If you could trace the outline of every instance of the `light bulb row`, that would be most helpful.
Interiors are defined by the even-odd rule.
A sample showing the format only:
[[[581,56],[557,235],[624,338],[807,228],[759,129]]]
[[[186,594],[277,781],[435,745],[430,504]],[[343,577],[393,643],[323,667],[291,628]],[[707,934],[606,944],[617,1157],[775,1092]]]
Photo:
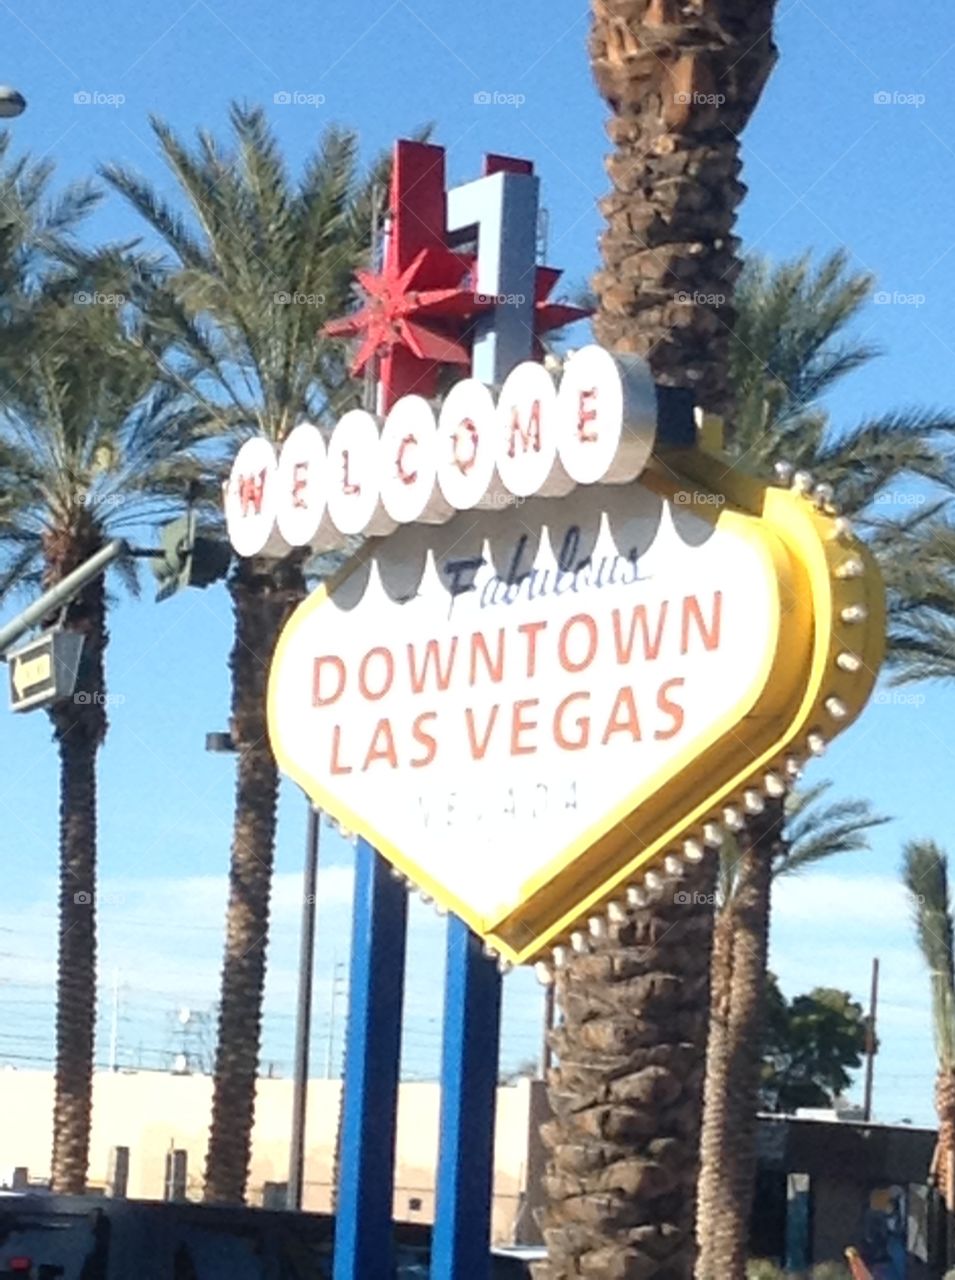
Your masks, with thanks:
[[[767,799],[780,800],[800,777],[805,759],[823,755],[830,737],[836,733],[850,713],[849,705],[833,691],[822,699],[822,710],[832,729],[824,723],[811,727],[804,740],[804,757],[791,752],[763,777],[760,785],[749,785],[742,793],[739,803],[726,805],[701,826],[702,838],[690,837],[683,842],[682,856],[671,851],[645,873],[641,883],[628,886],[617,899],[607,903],[603,914],[590,916],[584,926],[572,931],[567,942],[554,947],[551,959],[539,960],[534,968],[538,978],[543,984],[553,983],[555,972],[566,965],[574,954],[585,954],[614,927],[626,922],[629,912],[643,908],[661,893],[668,880],[684,875],[684,862],[699,863],[708,850],[716,852],[726,835],[742,830],[748,818],[764,812]],[[783,461],[775,465],[777,481],[811,502],[816,509],[832,517],[834,537],[840,542],[852,540],[852,523],[834,507],[834,488],[828,483],[815,483],[810,473]],[[864,577],[865,565],[859,554],[849,553],[832,571],[838,581],[850,582]],[[855,675],[864,668],[863,658],[847,647],[836,654],[835,665],[840,673]],[[840,607],[838,616],[846,626],[860,626],[868,620],[868,611],[862,603],[849,603]]]

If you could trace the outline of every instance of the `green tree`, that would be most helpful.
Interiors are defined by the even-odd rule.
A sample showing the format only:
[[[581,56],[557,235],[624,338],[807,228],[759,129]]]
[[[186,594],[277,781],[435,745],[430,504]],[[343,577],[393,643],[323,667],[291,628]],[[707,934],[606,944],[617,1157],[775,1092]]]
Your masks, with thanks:
[[[769,974],[767,983],[763,1058],[760,1085],[760,1104],[766,1110],[791,1114],[801,1107],[832,1107],[851,1085],[851,1072],[861,1067],[866,1043],[867,1021],[861,1005],[852,999],[850,993],[831,988],[818,987],[789,1001],[783,996],[774,977]]]
[[[917,940],[929,975],[931,994],[933,1028],[937,1058],[935,1101],[939,1124],[938,1141],[934,1165],[940,1191],[950,1212],[955,1208],[955,1057],[955,934],[947,852],[933,841],[911,841],[904,846],[902,875],[911,906]]]
[[[197,417],[177,391],[157,386],[152,351],[156,335],[123,302],[139,269],[135,262],[108,251],[44,279],[41,292],[25,300],[7,334],[0,369],[3,409],[0,419],[0,548],[6,580],[50,587],[113,539],[180,508]],[[79,1193],[85,1189],[89,1144],[96,985],[95,952],[97,816],[95,763],[108,729],[105,655],[108,638],[108,599],[102,576],[83,589],[49,623],[82,636],[83,646],[75,694],[49,709],[60,763],[60,860],[55,1103],[53,1129],[52,1187],[57,1192]],[[118,564],[127,583],[135,576],[131,562]]]
[[[174,343],[178,358],[163,363],[162,374],[174,385],[188,369],[191,393],[207,416],[209,431],[228,443],[230,454],[245,437],[262,434],[279,446],[298,421],[322,421],[356,400],[357,388],[348,378],[343,345],[320,337],[325,321],[347,310],[355,270],[368,259],[374,188],[387,178],[387,164],[380,160],[366,178],[359,175],[356,135],[341,129],[327,129],[296,181],[290,175],[262,110],[233,105],[227,144],[201,130],[192,148],[161,121],[153,120],[153,133],[183,209],[171,205],[154,186],[127,169],[110,165],[104,177],[140,214],[163,243],[167,273],[152,283],[145,298],[153,321]],[[279,559],[238,559],[228,581],[235,617],[230,731],[237,755],[235,810],[211,1130],[206,1169],[206,1198],[211,1201],[241,1203],[247,1182],[259,1053],[279,775],[267,736],[265,688],[273,649],[284,623],[306,591],[303,553]]]

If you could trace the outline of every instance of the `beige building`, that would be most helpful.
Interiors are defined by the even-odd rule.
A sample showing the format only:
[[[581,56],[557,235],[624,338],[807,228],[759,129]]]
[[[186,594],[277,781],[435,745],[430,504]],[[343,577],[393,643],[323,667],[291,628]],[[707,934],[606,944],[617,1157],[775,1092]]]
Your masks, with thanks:
[[[175,1148],[187,1152],[188,1197],[200,1198],[213,1083],[208,1076],[142,1071],[96,1073],[89,1178],[91,1187],[106,1187],[112,1147],[129,1148],[128,1197],[158,1199],[163,1197],[166,1153]],[[544,1154],[537,1130],[547,1108],[542,1082],[525,1080],[498,1089],[495,1146],[493,1237],[496,1243],[534,1243],[540,1239],[531,1212],[538,1202]],[[404,1083],[400,1087],[394,1209],[397,1220],[431,1222],[434,1210],[434,1173],[437,1159],[440,1091],[437,1083]],[[31,1180],[45,1180],[49,1173],[54,1082],[50,1072],[5,1069],[0,1075],[0,1179],[8,1179],[14,1168],[27,1168]],[[249,1200],[261,1204],[268,1183],[284,1183],[287,1177],[292,1088],[290,1080],[262,1079],[258,1083]],[[314,1080],[309,1089],[304,1208],[328,1212],[340,1090],[339,1081]]]

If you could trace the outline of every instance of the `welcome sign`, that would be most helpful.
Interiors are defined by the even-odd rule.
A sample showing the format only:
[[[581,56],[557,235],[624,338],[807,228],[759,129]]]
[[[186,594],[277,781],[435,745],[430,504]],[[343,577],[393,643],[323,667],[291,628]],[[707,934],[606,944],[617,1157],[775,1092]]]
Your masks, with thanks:
[[[694,453],[685,480],[654,466],[638,482],[582,487],[561,498],[538,497],[500,511],[463,511],[441,525],[409,524],[370,546],[292,615],[275,654],[269,693],[270,735],[281,767],[345,826],[362,834],[423,892],[460,915],[509,960],[522,961],[567,938],[582,917],[612,909],[657,861],[699,857],[716,824],[732,820],[733,806],[760,808],[765,790],[782,789],[782,774],[851,719],[863,705],[879,663],[881,591],[863,550],[846,542],[832,518],[801,493],[737,478],[723,492],[711,481],[727,470]]]

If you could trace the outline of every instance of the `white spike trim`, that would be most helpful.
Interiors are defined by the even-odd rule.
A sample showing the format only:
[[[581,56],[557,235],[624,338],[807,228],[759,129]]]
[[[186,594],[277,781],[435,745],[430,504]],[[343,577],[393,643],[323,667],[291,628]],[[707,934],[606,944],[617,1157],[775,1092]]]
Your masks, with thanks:
[[[589,940],[585,934],[579,931],[573,931],[570,936],[570,943],[573,951],[579,954],[583,954],[589,952]]]
[[[627,919],[627,911],[625,905],[622,903],[614,901],[609,903],[607,907],[607,912],[609,920],[615,924],[625,923]]]
[[[550,966],[545,961],[538,961],[534,967],[535,976],[540,984],[544,986],[551,986],[554,981],[554,975]]]
[[[793,464],[787,461],[781,460],[774,463],[774,472],[777,479],[778,483],[786,487],[790,487],[795,472],[795,468]]]
[[[588,923],[588,928],[590,933],[593,938],[598,939],[605,938],[607,934],[607,922],[605,918],[600,916],[594,916],[589,918]]]
[[[855,673],[859,671],[863,665],[860,657],[853,653],[846,651],[838,655],[836,661],[837,666],[842,670],[851,673]]]
[[[747,812],[756,815],[762,813],[765,809],[765,802],[763,797],[758,791],[752,790],[747,790],[744,794],[744,805]]]
[[[824,736],[817,731],[812,731],[807,738],[807,745],[812,756],[821,756],[826,751],[826,742]]]
[[[855,624],[863,622],[868,618],[868,611],[864,605],[860,604],[853,604],[842,609],[840,616],[843,622],[850,624]]]
[[[801,494],[807,495],[813,490],[813,478],[810,472],[804,471],[796,471],[792,478],[792,489]]]
[[[715,822],[710,822],[705,824],[704,829],[704,838],[705,844],[712,848],[716,848],[720,847],[723,841],[723,831],[721,825]]]
[[[639,886],[630,886],[627,891],[627,904],[633,908],[641,908],[647,905],[648,900],[648,896],[645,890]]]
[[[565,968],[570,959],[570,951],[568,947],[563,945],[559,945],[554,948],[553,953],[554,964],[555,970]]]
[[[731,831],[737,831],[741,829],[743,825],[743,818],[738,809],[734,807],[728,807],[723,810],[723,824]]]
[[[698,863],[703,860],[705,854],[705,850],[702,844],[696,838],[690,838],[685,841],[683,845],[683,853],[686,860],[692,863]]]
[[[831,484],[824,482],[816,485],[813,491],[813,499],[816,505],[821,509],[831,504],[834,498],[834,490]]]
[[[771,772],[766,775],[764,781],[764,787],[766,794],[773,798],[781,798],[785,793],[787,788],[784,778],[777,773]]]
[[[675,878],[681,877],[684,873],[684,867],[682,861],[678,855],[672,853],[667,855],[664,860],[664,868],[669,875]]]
[[[833,696],[827,698],[824,704],[827,712],[833,719],[840,720],[845,719],[848,714],[848,709],[845,703],[837,697]]]

